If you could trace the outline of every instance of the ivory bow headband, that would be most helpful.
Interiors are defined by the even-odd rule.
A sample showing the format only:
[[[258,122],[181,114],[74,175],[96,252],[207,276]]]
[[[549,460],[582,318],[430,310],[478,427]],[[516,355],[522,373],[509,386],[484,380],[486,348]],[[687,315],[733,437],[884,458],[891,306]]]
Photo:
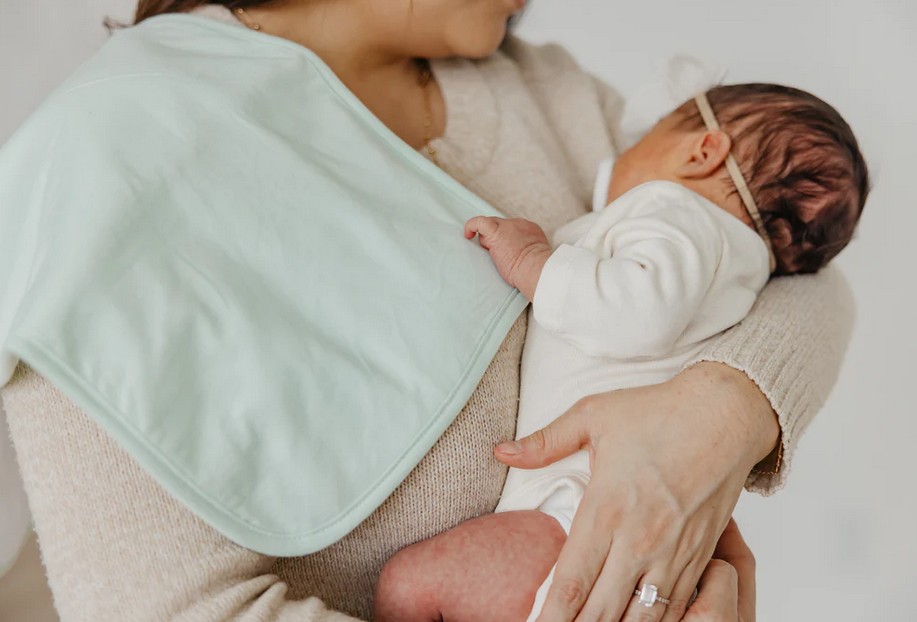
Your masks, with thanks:
[[[750,217],[754,224],[757,231],[766,244],[769,253],[771,274],[776,270],[776,259],[771,241],[761,216],[756,202],[739,167],[737,162],[730,151],[725,160],[726,167]],[[695,102],[709,131],[722,131],[705,91],[695,96]]]

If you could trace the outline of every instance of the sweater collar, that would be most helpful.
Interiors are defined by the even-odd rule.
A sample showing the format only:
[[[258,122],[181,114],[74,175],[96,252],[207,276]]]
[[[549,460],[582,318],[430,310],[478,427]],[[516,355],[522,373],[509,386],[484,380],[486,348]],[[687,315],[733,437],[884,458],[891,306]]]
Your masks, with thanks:
[[[442,92],[446,110],[446,123],[443,136],[431,142],[439,154],[444,168],[461,182],[465,183],[483,172],[492,161],[496,147],[499,124],[499,117],[496,99],[486,80],[481,64],[489,61],[473,61],[466,59],[437,60],[431,63],[434,74]]]

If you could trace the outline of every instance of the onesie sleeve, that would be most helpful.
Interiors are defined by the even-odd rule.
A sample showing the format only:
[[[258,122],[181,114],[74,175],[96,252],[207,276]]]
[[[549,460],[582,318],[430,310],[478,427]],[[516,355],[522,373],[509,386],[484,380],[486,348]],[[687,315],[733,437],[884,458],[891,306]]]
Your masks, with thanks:
[[[712,216],[694,200],[675,205],[656,202],[641,207],[626,218],[617,218],[611,208],[604,211],[586,236],[591,242],[559,246],[546,264],[536,288],[533,304],[535,320],[544,328],[590,355],[624,359],[659,355],[669,352],[695,315],[714,279],[724,245],[720,227]]]

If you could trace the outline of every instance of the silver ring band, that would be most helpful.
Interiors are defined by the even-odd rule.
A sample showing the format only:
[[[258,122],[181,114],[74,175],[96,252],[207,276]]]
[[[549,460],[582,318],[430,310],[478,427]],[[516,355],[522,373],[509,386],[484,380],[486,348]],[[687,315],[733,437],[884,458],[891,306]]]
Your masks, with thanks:
[[[641,589],[635,589],[634,595],[639,596],[638,603],[647,607],[651,607],[658,602],[666,605],[670,605],[670,600],[658,595],[658,590],[657,586],[649,584],[643,584]]]

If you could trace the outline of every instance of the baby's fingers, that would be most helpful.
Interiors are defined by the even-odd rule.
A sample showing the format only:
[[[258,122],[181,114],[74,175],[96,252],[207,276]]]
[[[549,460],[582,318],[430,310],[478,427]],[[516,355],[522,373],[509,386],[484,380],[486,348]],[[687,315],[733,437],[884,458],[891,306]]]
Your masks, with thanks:
[[[465,226],[465,235],[466,239],[473,239],[478,233],[483,239],[493,235],[498,231],[500,218],[492,217],[477,216],[469,220]]]

